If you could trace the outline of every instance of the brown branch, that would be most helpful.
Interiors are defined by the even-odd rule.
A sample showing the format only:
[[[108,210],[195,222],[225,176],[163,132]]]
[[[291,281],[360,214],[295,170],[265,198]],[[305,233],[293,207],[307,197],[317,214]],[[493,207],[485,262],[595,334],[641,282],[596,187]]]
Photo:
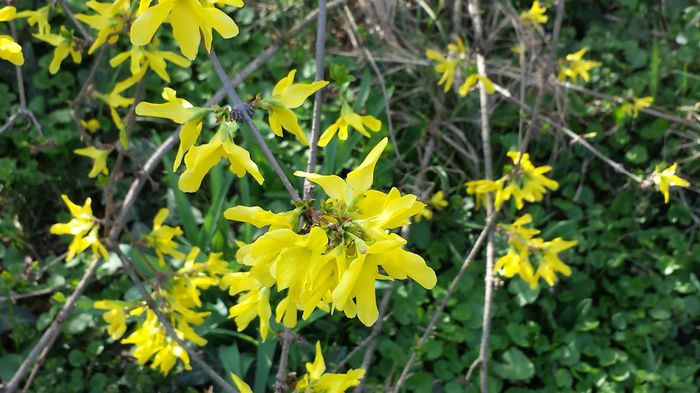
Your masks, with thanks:
[[[82,23],[77,19],[72,11],[65,2],[64,0],[56,0],[60,4],[64,11],[86,40],[90,42],[94,41],[93,37],[89,34]]]

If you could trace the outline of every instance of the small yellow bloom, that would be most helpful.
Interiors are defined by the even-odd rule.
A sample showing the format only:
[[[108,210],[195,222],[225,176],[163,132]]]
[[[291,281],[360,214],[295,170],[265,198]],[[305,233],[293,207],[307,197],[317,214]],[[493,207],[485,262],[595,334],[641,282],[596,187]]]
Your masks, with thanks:
[[[103,314],[103,319],[110,324],[108,330],[108,334],[110,334],[113,340],[117,340],[122,337],[126,330],[126,313],[124,312],[124,308],[113,301],[107,300],[95,301],[93,306],[98,309],[109,310]]]
[[[299,125],[296,116],[292,110],[301,106],[308,97],[328,84],[328,81],[320,81],[309,84],[297,84],[293,82],[297,70],[292,70],[286,77],[281,79],[274,87],[272,92],[272,96],[262,100],[262,104],[267,106],[269,124],[273,132],[278,136],[283,136],[282,129],[283,128],[295,135],[303,145],[308,146],[309,144],[305,134]]]
[[[444,194],[442,190],[436,192],[431,198],[430,202],[433,207],[438,210],[441,210],[449,205],[449,202],[444,199]]]
[[[46,34],[50,33],[51,26],[48,21],[49,13],[51,6],[47,5],[36,10],[27,10],[16,13],[15,18],[27,18],[27,23],[31,26],[37,25],[38,29],[38,34]]]
[[[343,103],[340,116],[337,121],[327,128],[320,137],[318,142],[318,146],[326,146],[337,132],[340,140],[346,140],[348,135],[348,126],[351,126],[369,139],[370,135],[364,127],[366,125],[371,131],[376,132],[380,130],[381,126],[381,121],[370,115],[361,116],[355,113],[347,103]]]
[[[92,178],[97,176],[101,171],[104,175],[108,175],[109,171],[106,165],[106,160],[111,151],[109,150],[98,149],[92,146],[87,147],[74,150],[74,153],[83,156],[89,157],[94,160],[92,168],[88,176]]]
[[[91,0],[85,3],[91,9],[98,13],[91,15],[78,13],[74,16],[79,20],[99,31],[92,45],[88,50],[88,54],[92,54],[98,48],[106,42],[112,44],[116,42],[121,31],[127,22],[131,17],[129,10],[130,4],[129,0],[116,0],[112,3],[103,3]]]
[[[631,102],[625,102],[621,107],[624,112],[629,116],[637,119],[639,112],[641,109],[650,107],[653,102],[653,97],[648,96],[641,98],[633,98]]]
[[[326,368],[321,349],[320,342],[316,342],[316,355],[313,363],[306,363],[307,373],[301,377],[296,386],[295,392],[304,393],[342,393],[351,387],[359,385],[359,381],[365,374],[365,369],[352,369],[344,374],[325,373]]]
[[[584,60],[583,56],[589,47],[585,47],[580,50],[566,56],[566,65],[562,66],[558,75],[558,79],[562,81],[568,77],[575,83],[579,75],[588,83],[590,77],[588,71],[589,70],[594,67],[600,67],[603,63],[596,61]]]
[[[184,159],[187,169],[181,175],[177,186],[184,192],[194,192],[198,190],[204,177],[214,165],[218,164],[222,157],[228,159],[230,164],[230,170],[235,173],[238,177],[243,177],[246,172],[250,173],[260,185],[265,180],[259,171],[257,166],[250,158],[250,153],[245,149],[232,142],[227,132],[224,129],[215,135],[209,143],[190,148]]]
[[[201,132],[202,126],[202,118],[209,110],[205,108],[195,107],[185,99],[178,98],[175,90],[167,87],[163,89],[162,97],[168,102],[160,104],[156,104],[145,102],[139,103],[136,107],[136,114],[143,116],[149,116],[170,119],[179,124],[184,124],[180,134],[180,143],[173,167],[173,171],[176,171],[180,165],[184,156],[195,143]]]
[[[144,237],[146,245],[154,249],[158,257],[160,266],[165,266],[164,254],[172,255],[175,259],[181,259],[185,257],[184,254],[176,250],[177,244],[172,238],[183,233],[180,227],[171,227],[167,225],[163,225],[163,223],[169,214],[168,208],[161,208],[153,219],[153,229],[150,234]]]
[[[24,59],[22,51],[22,47],[14,41],[13,37],[6,35],[0,35],[0,59],[7,60],[15,65],[19,66],[24,64]]]
[[[475,85],[477,81],[481,82],[485,89],[488,94],[492,94],[495,92],[495,88],[492,82],[485,76],[476,73],[470,75],[466,79],[463,85],[459,88],[458,93],[462,97],[466,96],[470,88]]]
[[[96,223],[96,218],[93,216],[91,206],[91,198],[87,198],[82,207],[74,204],[70,200],[65,194],[61,195],[64,202],[68,207],[73,218],[67,223],[59,223],[51,225],[50,232],[53,234],[69,234],[75,237],[69,246],[66,261],[72,260],[75,255],[90,247],[92,248],[93,254],[97,257],[101,256],[105,260],[109,259],[106,249],[99,240],[97,232],[99,227]]]
[[[121,95],[124,91],[136,84],[144,75],[147,69],[143,68],[140,74],[130,76],[124,80],[117,83],[115,85],[111,92],[107,95],[96,93],[95,96],[99,98],[109,106],[111,117],[115,125],[120,131],[125,129],[125,126],[121,118],[116,109],[120,107],[127,107],[133,103],[134,99],[130,97],[128,98]]]
[[[665,203],[669,203],[669,188],[672,186],[685,187],[689,187],[690,183],[686,180],[676,175],[675,174],[677,163],[674,162],[674,164],[663,170],[663,164],[658,165],[653,175],[653,179],[658,189],[664,196]]]
[[[539,1],[535,0],[532,5],[530,10],[521,12],[521,19],[524,25],[528,27],[533,28],[538,25],[546,23],[548,19],[547,15],[545,15],[546,11],[546,7],[540,5]]]
[[[100,124],[98,120],[96,119],[92,119],[88,121],[82,120],[81,118],[80,123],[84,128],[93,133],[95,133],[100,128]]]
[[[150,68],[162,79],[167,82],[170,82],[170,78],[166,70],[166,60],[183,68],[189,67],[190,61],[183,57],[173,52],[167,51],[162,51],[157,49],[157,41],[152,44],[147,46],[141,47],[132,46],[128,51],[122,52],[110,59],[110,64],[113,68],[124,62],[128,58],[130,58],[130,70],[133,75],[141,74],[143,68]]]
[[[223,38],[230,38],[236,36],[239,31],[238,26],[227,14],[208,3],[203,4],[198,0],[160,0],[157,5],[150,6],[151,0],[141,0],[139,10],[143,10],[132,24],[130,34],[131,44],[141,46],[148,44],[159,27],[168,17],[173,31],[173,36],[180,46],[181,51],[185,57],[193,61],[196,56],[201,39],[203,36],[206,52],[211,51],[212,29],[216,30]],[[231,5],[237,7],[243,7],[243,0],[221,0],[214,2],[220,5]]]
[[[438,86],[444,84],[444,90],[445,92],[449,91],[452,86],[454,78],[456,66],[459,64],[460,60],[458,59],[449,59],[449,60],[437,52],[429,49],[425,52],[427,57],[434,60],[439,63],[434,67],[435,71],[442,74],[441,78],[438,82]]]
[[[49,66],[49,72],[54,75],[60,68],[62,61],[70,54],[74,63],[80,64],[82,60],[82,56],[81,51],[77,49],[78,46],[72,33],[67,30],[65,26],[60,26],[60,34],[53,34],[49,32],[41,32],[33,35],[34,37],[46,42],[55,47],[53,59]]]

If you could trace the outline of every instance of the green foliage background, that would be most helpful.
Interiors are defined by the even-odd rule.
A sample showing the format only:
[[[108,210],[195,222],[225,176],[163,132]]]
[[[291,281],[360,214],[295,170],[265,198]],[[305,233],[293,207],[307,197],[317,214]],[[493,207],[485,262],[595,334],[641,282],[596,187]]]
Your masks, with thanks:
[[[502,281],[494,297],[490,350],[490,392],[695,392],[700,384],[700,262],[698,192],[674,189],[668,206],[653,188],[642,189],[545,124],[529,146],[533,163],[555,167],[551,175],[561,186],[541,203],[525,207],[547,240],[560,236],[579,243],[562,258],[575,271],[553,286],[532,290],[519,278]],[[435,146],[423,187],[446,192],[450,208],[411,226],[409,247],[423,256],[438,275],[438,285],[430,292],[412,282],[380,283],[377,288],[394,292],[368,377],[368,386],[382,391],[385,381],[395,379],[479,232],[485,217],[464,190],[464,181],[481,178],[482,168],[447,142],[475,146],[479,157],[478,98],[473,92],[465,98],[443,92],[424,54],[426,47],[444,51],[453,30],[451,4],[418,1],[396,3],[396,16],[387,27],[397,42],[373,34],[374,24],[353,1],[349,5],[359,22],[360,39],[376,56],[390,92],[399,153],[410,168],[395,164],[394,152],[387,152],[376,170],[375,189],[399,185],[403,192],[424,192],[413,190],[425,144],[433,138]],[[101,216],[103,178],[87,179],[90,162],[71,153],[82,144],[67,107],[87,76],[87,67],[65,63],[58,75],[50,76],[45,67],[51,58],[51,47],[30,38],[23,21],[17,21],[26,60],[24,68],[29,108],[39,116],[44,136],[20,124],[0,136],[0,297],[51,288],[48,295],[0,303],[0,380],[6,381],[54,317],[81,275],[84,261],[52,263],[67,242],[48,233],[48,227],[69,217],[58,196],[63,193],[80,200],[91,195],[96,215]],[[699,89],[700,7],[690,1],[568,1],[557,53],[558,59],[588,45],[587,58],[602,61],[585,87],[614,97],[654,97],[654,107],[697,123]],[[79,302],[31,387],[32,392],[204,391],[212,383],[197,369],[165,377],[132,361],[126,346],[111,341],[93,300],[139,297],[115,258],[102,265],[94,283]],[[134,235],[147,233],[158,207],[171,208],[170,225],[181,225],[185,233],[179,242],[235,257],[235,238],[248,242],[261,233],[250,225],[236,226],[223,219],[221,211],[236,204],[259,205],[277,211],[289,208],[287,194],[246,131],[238,132],[267,180],[263,189],[247,178],[238,179],[221,164],[210,173],[197,194],[184,194],[177,189],[177,176],[169,171],[175,152],[169,154],[136,205],[128,225]],[[591,134],[589,141],[612,159],[644,178],[660,162],[681,162],[682,176],[697,186],[700,172],[698,130],[642,113],[636,120],[622,115],[618,103],[563,88],[545,99],[545,112],[579,134]],[[478,389],[462,379],[478,354],[484,298],[483,255],[471,265],[426,346],[418,349],[419,361],[403,392],[470,392]],[[338,10],[330,12],[326,66],[342,65],[355,80],[338,83],[349,90],[355,110],[381,117],[385,128],[368,142],[354,132],[345,143],[332,142],[321,154],[318,174],[341,173],[353,167],[387,130],[384,102],[376,76],[362,56],[353,55],[344,17]],[[198,331],[210,341],[202,350],[206,361],[224,375],[234,371],[262,393],[273,382],[279,348],[276,338],[259,344],[255,325],[238,334],[226,311],[233,299],[213,288],[204,295],[212,314]],[[233,41],[213,40],[225,69],[239,70],[316,6],[311,2],[280,1],[251,4],[233,14],[242,31]],[[356,320],[318,312],[294,329],[308,341],[292,345],[289,369],[304,372],[304,362],[312,360],[314,341],[320,340],[330,369],[370,332]],[[294,38],[239,87],[243,99],[266,92],[294,66],[300,79],[313,79],[313,27]],[[169,68],[177,94],[201,105],[221,86],[203,53],[190,69]],[[492,140],[498,175],[507,151],[517,147],[518,108],[495,97]],[[174,128],[169,122],[140,118],[125,169],[127,179]],[[507,28],[494,39],[489,67],[518,72],[515,33]],[[305,167],[306,153],[293,139],[272,140],[269,145],[287,173]],[[17,100],[13,66],[2,61],[0,73],[0,117],[7,118]],[[94,87],[104,93],[129,73],[124,67],[113,70],[102,66]],[[83,112],[95,114],[105,130],[111,125],[107,108],[94,99]],[[332,123],[341,104],[332,89],[325,104],[324,127]],[[153,74],[147,79],[145,99],[159,98],[162,82]],[[459,34],[468,42],[472,32],[465,14]],[[505,252],[508,240],[496,232],[497,256]],[[507,88],[518,84],[494,72],[493,81]],[[265,135],[272,135],[261,112],[254,119]],[[301,120],[310,128],[311,104],[306,102]],[[103,142],[117,139],[116,131],[98,131]],[[362,351],[349,361],[349,367],[360,367]],[[498,6],[483,5],[487,16],[497,15]],[[122,200],[128,183],[121,182],[115,199]],[[538,90],[531,88],[525,100],[532,106]],[[501,217],[504,222],[517,216],[513,207]],[[516,10],[528,9],[531,3],[514,1]],[[137,263],[144,263],[134,250],[124,249]],[[546,31],[552,30],[554,15],[550,7]],[[85,9],[81,1],[70,1],[77,11]],[[18,7],[31,8],[32,2],[20,1]]]

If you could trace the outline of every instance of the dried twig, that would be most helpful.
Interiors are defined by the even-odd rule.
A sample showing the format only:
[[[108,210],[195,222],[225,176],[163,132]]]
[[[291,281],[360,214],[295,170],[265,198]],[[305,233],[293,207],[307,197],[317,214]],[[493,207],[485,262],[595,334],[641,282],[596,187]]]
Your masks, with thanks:
[[[481,365],[480,380],[481,392],[486,393],[488,384],[487,374],[488,370],[488,350],[493,292],[493,279],[492,275],[494,259],[493,231],[489,229],[487,236],[485,276],[485,296],[479,359]],[[492,159],[490,141],[490,132],[488,106],[488,96],[483,83],[479,83],[480,113],[482,142],[484,158],[485,176],[487,180],[493,179]],[[476,56],[477,71],[481,75],[487,76],[483,43],[483,31],[478,0],[468,0],[468,10],[472,20],[477,51]],[[487,193],[486,202],[487,217],[495,217],[492,195]]]

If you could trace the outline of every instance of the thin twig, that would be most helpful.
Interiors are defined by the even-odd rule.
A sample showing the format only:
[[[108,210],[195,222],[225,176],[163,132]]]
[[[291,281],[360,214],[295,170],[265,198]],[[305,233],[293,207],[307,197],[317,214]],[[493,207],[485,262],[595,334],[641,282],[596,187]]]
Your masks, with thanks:
[[[119,249],[119,245],[114,242],[109,245],[112,250],[117,254],[121,261],[125,270],[150,309],[154,312],[159,321],[165,328],[171,337],[189,356],[200,368],[220,386],[229,393],[239,393],[236,389],[230,385],[205,362],[202,359],[199,354],[192,349],[182,340],[178,336],[175,330],[168,320],[155,303],[150,295],[147,293],[145,288],[135,272],[135,269],[130,259]]]
[[[531,114],[533,120],[529,123],[524,137],[520,145],[520,157],[516,165],[516,171],[524,152],[526,151],[534,130],[537,123],[535,120],[538,116],[540,111],[544,96],[546,82],[548,81],[553,70],[554,59],[556,55],[556,49],[561,29],[562,20],[565,13],[565,0],[558,0],[557,10],[552,38],[546,60],[546,65],[540,78],[539,89],[535,104]],[[524,78],[521,83],[523,83]]]
[[[59,286],[61,287],[46,288],[26,293],[16,294],[12,294],[8,296],[4,296],[0,297],[0,302],[9,301],[7,300],[15,301],[23,299],[47,295],[52,294],[61,290],[67,288],[67,286]]]
[[[13,376],[1,392],[6,393],[13,393],[17,388],[21,380],[44,348],[49,347],[49,342],[52,342],[59,333],[63,325],[76,304],[78,299],[82,294],[95,271],[99,265],[101,260],[100,258],[94,258],[93,261],[86,270],[78,284],[73,292],[67,300],[63,308],[56,317],[49,328],[43,333],[40,339],[27,356]]]
[[[106,202],[105,207],[105,214],[103,219],[105,228],[108,228],[114,207],[113,198],[114,197],[113,193],[116,183],[120,178],[120,172],[124,157],[123,145],[121,148],[117,148],[118,152],[118,155],[114,165],[107,185],[104,192]],[[141,100],[142,95],[145,84],[145,72],[137,84],[133,102],[127,115],[126,136],[128,141],[131,137],[135,124],[135,120],[136,116],[135,109],[138,104]]]
[[[319,15],[317,21],[317,31],[315,53],[315,60],[316,64],[315,77],[316,82],[324,80],[324,69],[325,39],[327,12],[326,0],[318,0]],[[310,148],[306,172],[311,173],[315,172],[317,149],[318,151],[318,141],[320,133],[322,105],[323,101],[323,88],[315,92]],[[316,185],[307,178],[304,182],[303,196],[305,200],[309,199],[313,194]]]
[[[288,389],[287,382],[287,374],[286,372],[290,347],[296,336],[294,334],[291,328],[285,328],[280,335],[279,339],[281,343],[280,363],[279,363],[277,372],[275,377],[276,381],[273,387],[276,393],[280,393]]]
[[[213,48],[209,53],[209,58],[220,80],[226,89],[227,94],[235,109],[242,114],[245,121],[268,161],[282,182],[284,186],[294,201],[301,201],[301,198],[279,165],[276,159],[270,150],[265,141],[246,110],[244,110],[245,106],[236,92],[225,72]]]
[[[480,249],[487,236],[492,230],[497,214],[493,214],[487,218],[486,223],[484,227],[474,243],[469,253],[465,259],[459,271],[451,283],[444,297],[439,303],[436,311],[426,329],[423,335],[414,347],[420,347],[425,344],[432,331],[443,312],[447,304],[457,287],[461,279]],[[407,378],[411,367],[417,356],[415,348],[411,353],[407,362],[403,369],[399,378],[392,391],[398,393],[401,387]]]
[[[331,373],[335,373],[344,368],[344,367],[350,360],[354,355],[367,345],[373,340],[374,340],[378,337],[373,335],[375,331],[374,328],[370,334],[358,343],[339,363],[335,365],[331,371]],[[382,305],[384,304],[384,296],[380,305],[379,312],[378,320],[387,320],[393,315],[393,311],[387,312],[386,308],[382,309]],[[378,331],[377,335],[382,332]],[[387,296],[385,292],[385,296]],[[387,303],[388,306],[388,300]]]
[[[71,115],[81,135],[81,140],[86,144],[90,144],[92,138],[91,138],[82,125],[80,121],[81,119],[81,115],[79,111],[83,100],[86,98],[91,84],[94,79],[101,64],[104,56],[110,46],[106,44],[107,45],[103,45],[94,61],[93,65],[89,73],[78,94],[71,104]]]
[[[393,146],[397,161],[401,165],[405,167],[409,167],[409,164],[405,163],[401,157],[393,126],[391,107],[385,80],[381,71],[377,65],[375,60],[372,54],[365,46],[360,43],[360,39],[356,22],[347,5],[344,5],[344,9],[345,15],[352,29],[359,46],[374,72],[376,74],[385,103],[385,108],[387,116],[387,126],[389,137]]]
[[[487,393],[488,381],[487,377],[488,369],[488,351],[491,317],[491,312],[493,292],[493,278],[492,274],[494,261],[493,231],[489,230],[487,236],[485,276],[485,296],[479,357],[481,366],[480,379],[481,393]],[[485,171],[485,178],[489,180],[493,179],[493,175],[488,107],[488,96],[484,84],[479,82],[480,114],[481,131]],[[487,76],[483,43],[483,31],[478,0],[468,0],[468,10],[472,20],[476,45],[476,54],[477,72],[481,75]],[[488,218],[494,216],[493,198],[491,194],[487,194],[486,201],[486,209]]]
[[[94,41],[93,37],[88,33],[84,26],[75,16],[72,11],[65,2],[64,0],[56,0],[60,4],[64,11],[86,40],[90,42]]]

